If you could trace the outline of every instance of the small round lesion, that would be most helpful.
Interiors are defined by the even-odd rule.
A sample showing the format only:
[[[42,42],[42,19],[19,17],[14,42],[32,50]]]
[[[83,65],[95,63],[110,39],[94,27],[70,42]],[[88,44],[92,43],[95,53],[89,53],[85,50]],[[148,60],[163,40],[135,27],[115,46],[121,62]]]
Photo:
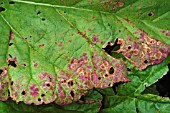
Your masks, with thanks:
[[[157,53],[156,52],[154,56],[158,59],[160,59],[162,56],[162,54],[159,50]]]
[[[134,55],[138,55],[138,51],[139,53],[138,49],[134,49],[133,52]]]

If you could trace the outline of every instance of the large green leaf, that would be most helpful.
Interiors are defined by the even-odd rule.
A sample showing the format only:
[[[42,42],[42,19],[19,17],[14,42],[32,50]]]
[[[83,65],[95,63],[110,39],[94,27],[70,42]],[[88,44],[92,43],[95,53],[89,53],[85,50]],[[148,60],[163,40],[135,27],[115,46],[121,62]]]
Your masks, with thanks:
[[[145,89],[145,88],[150,86],[156,82],[161,78],[163,77],[163,75],[167,74],[167,73],[169,70],[167,65],[170,61],[170,54],[163,62],[157,65],[148,67],[147,69],[141,72],[142,71],[137,70],[133,69],[135,70],[129,72],[129,77],[131,80],[131,82],[129,83],[124,84],[118,87],[117,90],[118,94],[121,95],[130,95],[137,96],[142,93]]]
[[[7,9],[1,13],[2,24],[8,25],[10,28],[6,37],[2,36],[2,40],[4,38],[7,40],[5,44],[3,43],[6,52],[2,54],[3,58],[1,60],[6,63],[1,65],[1,84],[3,93],[0,93],[2,100],[7,99],[9,90],[11,98],[17,102],[23,101],[27,104],[33,103],[37,105],[44,103],[46,104],[54,101],[58,104],[68,104],[74,101],[76,101],[90,89],[94,87],[99,88],[105,88],[113,85],[113,83],[122,81],[123,82],[130,81],[126,77],[127,71],[123,61],[120,59],[115,59],[103,51],[102,48],[108,41],[109,37],[105,37],[105,33],[99,33],[103,28],[102,23],[99,23],[91,17],[96,16],[101,20],[101,14],[98,12],[94,13],[89,13],[89,11],[85,11],[72,8],[71,9],[60,7],[50,6],[46,4],[42,4],[22,1],[11,2],[5,1],[2,6]],[[85,18],[91,18],[88,23]],[[97,30],[94,25],[99,26]],[[79,16],[80,12],[84,15]],[[85,33],[84,29],[89,31]],[[29,6],[30,10],[26,10]],[[81,24],[85,22],[88,24]],[[86,17],[87,13],[89,17]],[[4,32],[1,32],[3,36]],[[65,16],[65,11],[67,12]]]
[[[123,96],[107,96],[104,105],[104,109],[101,110],[101,113],[108,113],[112,112],[119,113],[143,113],[147,112],[152,113],[169,113],[170,107],[170,100],[165,98],[162,98],[158,96],[149,94],[145,94],[147,95],[141,95],[136,98],[135,97]]]

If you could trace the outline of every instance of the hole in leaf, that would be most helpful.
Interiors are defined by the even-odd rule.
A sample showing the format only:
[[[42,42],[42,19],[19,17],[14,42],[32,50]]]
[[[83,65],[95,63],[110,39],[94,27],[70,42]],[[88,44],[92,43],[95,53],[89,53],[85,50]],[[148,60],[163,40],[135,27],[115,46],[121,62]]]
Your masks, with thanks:
[[[13,84],[13,80],[11,83],[11,87]]]
[[[131,71],[131,69],[129,68],[126,69],[129,71]]]
[[[156,82],[156,88],[159,93],[159,96],[164,97],[169,97],[170,99],[170,88],[169,87],[170,79],[169,74],[170,76],[170,72],[169,70],[168,73],[165,75],[160,79]],[[170,69],[170,62],[168,65],[170,71]]]
[[[72,90],[70,93],[73,98],[74,96],[74,92]]]
[[[27,93],[24,91],[23,90],[21,94],[24,95]]]
[[[108,84],[108,87],[112,86],[110,85],[112,84]]]
[[[117,82],[119,83],[114,83],[113,88],[113,90],[116,96],[117,93],[117,87],[122,84],[124,83],[120,82]]]
[[[110,45],[110,41],[108,44],[105,48],[103,48],[105,52],[109,54],[110,56],[112,51],[116,51],[120,49],[120,44],[117,44],[118,40],[117,38],[114,44],[115,45]]]
[[[13,44],[14,43],[9,43],[9,46],[12,46]]]
[[[5,11],[5,8],[1,7],[0,8],[0,12]]]
[[[22,67],[23,65],[25,68],[26,64],[27,63],[22,63]]]
[[[13,55],[9,54],[9,57],[12,58],[12,56]]]
[[[147,64],[148,62],[148,60],[145,60],[144,63]]]
[[[131,49],[131,45],[129,45],[128,47],[129,51]]]
[[[105,77],[108,77],[107,73],[106,75],[105,73]]]
[[[8,96],[10,96],[10,91],[8,89]]]
[[[38,11],[37,14],[38,15],[42,12]]]
[[[99,80],[101,80],[101,77],[98,77]]]
[[[147,15],[150,16],[154,16],[154,12],[151,12]]]
[[[15,2],[11,1],[10,0],[9,4],[15,4]]]
[[[47,19],[43,18],[42,17],[42,21],[45,21]]]
[[[84,95],[82,95],[79,100],[84,101],[85,101]]]
[[[1,4],[3,4],[3,2],[0,3]]]
[[[113,74],[114,72],[114,68],[112,66],[109,71],[109,74]]]
[[[41,97],[44,97],[45,95],[46,94],[41,94]]]
[[[139,111],[137,107],[136,109],[136,113],[139,113]]]
[[[14,67],[17,67],[16,63],[14,62],[16,61],[9,61],[8,64],[9,67],[10,65]]]
[[[63,12],[66,13],[66,11]]]
[[[71,79],[68,83],[68,86],[73,86],[73,84],[74,84],[72,80]]]
[[[50,87],[50,84],[48,83],[45,85],[48,87]]]
[[[4,72],[2,71],[4,70],[0,69],[0,75]]]
[[[38,101],[41,101],[40,97],[39,99],[38,97]]]
[[[32,38],[32,36],[29,37]]]

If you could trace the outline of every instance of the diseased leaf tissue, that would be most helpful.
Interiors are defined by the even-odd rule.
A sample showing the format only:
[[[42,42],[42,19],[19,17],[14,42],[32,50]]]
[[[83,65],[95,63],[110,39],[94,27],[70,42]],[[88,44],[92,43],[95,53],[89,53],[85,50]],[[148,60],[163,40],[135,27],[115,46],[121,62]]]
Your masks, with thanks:
[[[5,101],[10,97],[17,102],[22,101],[27,104],[33,103],[37,105],[50,103],[54,101],[60,105],[72,103],[73,101],[77,101],[89,90],[93,88],[105,88],[113,86],[116,82],[127,82],[131,81],[127,77],[127,67],[125,62],[121,59],[117,59],[111,56],[102,49],[102,48],[107,46],[108,43],[112,44],[118,38],[117,44],[120,44],[120,49],[115,52],[121,53],[135,66],[141,71],[151,65],[157,64],[161,62],[166,58],[170,51],[170,46],[161,41],[149,36],[149,34],[145,31],[134,27],[135,31],[131,33],[124,29],[123,23],[127,21],[131,26],[135,25],[130,21],[118,19],[112,12],[118,8],[123,7],[124,3],[122,2],[106,2],[98,7],[107,12],[83,9],[81,6],[74,6],[81,8],[63,7],[63,5],[70,5],[63,3],[61,6],[57,5],[41,4],[34,2],[16,0],[15,2],[1,1],[0,12],[0,100]],[[115,32],[119,32],[119,35],[110,35]],[[110,22],[107,27],[106,24],[107,22]],[[109,26],[116,26],[113,28]]]

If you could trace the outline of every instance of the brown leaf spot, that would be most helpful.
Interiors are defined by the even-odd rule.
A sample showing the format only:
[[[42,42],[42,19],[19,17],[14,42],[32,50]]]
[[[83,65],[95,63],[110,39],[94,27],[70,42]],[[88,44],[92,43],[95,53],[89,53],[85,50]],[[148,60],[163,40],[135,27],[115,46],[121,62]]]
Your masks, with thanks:
[[[160,59],[162,56],[162,54],[159,50],[157,53],[156,52],[154,56],[158,59]]]
[[[106,66],[102,65],[101,64],[100,69],[104,70],[106,68],[104,67]]]
[[[148,47],[146,47],[146,51],[147,53],[151,53],[151,49]]]
[[[133,52],[134,55],[138,55],[138,51],[139,53],[138,49],[134,49]]]

